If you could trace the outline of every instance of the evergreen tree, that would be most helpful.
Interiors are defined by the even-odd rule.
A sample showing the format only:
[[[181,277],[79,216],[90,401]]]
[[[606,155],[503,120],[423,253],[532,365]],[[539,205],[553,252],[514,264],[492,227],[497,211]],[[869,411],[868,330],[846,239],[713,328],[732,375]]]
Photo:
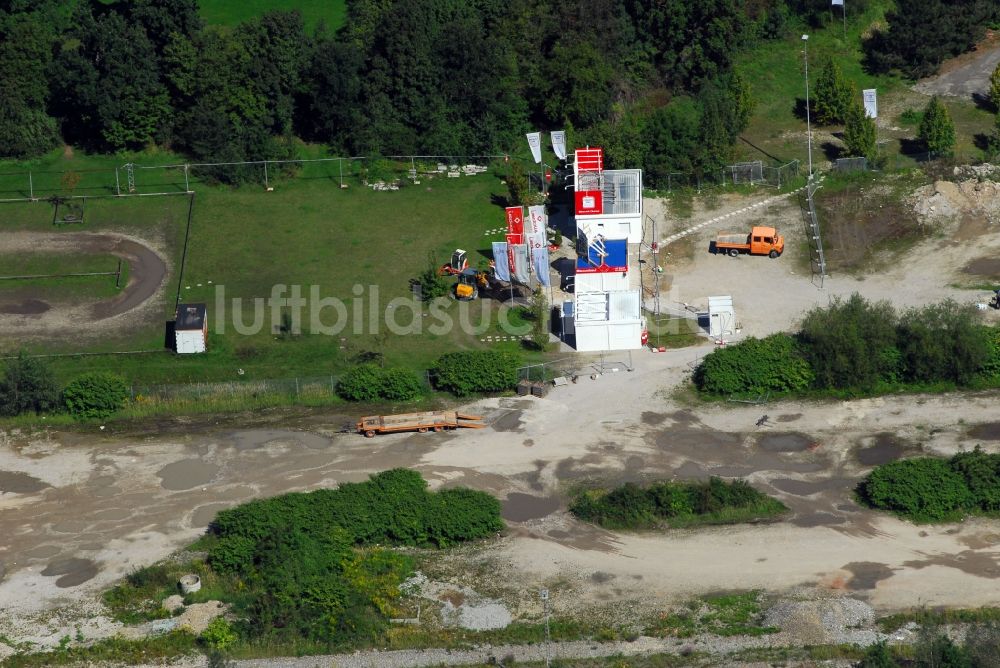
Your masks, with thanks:
[[[857,95],[852,95],[853,100],[849,106],[845,120],[844,141],[847,147],[849,155],[867,158],[870,165],[877,160],[877,131],[874,120],[866,115],[862,104]]]
[[[1000,113],[1000,62],[991,74],[990,82],[989,97],[995,109]]]
[[[818,124],[827,125],[844,122],[854,93],[854,89],[844,76],[840,68],[833,60],[829,58],[822,69],[815,87],[815,96],[811,106]]]
[[[940,101],[938,96],[933,96],[925,109],[919,128],[918,135],[930,152],[938,155],[950,153],[955,144],[955,127],[946,108]]]

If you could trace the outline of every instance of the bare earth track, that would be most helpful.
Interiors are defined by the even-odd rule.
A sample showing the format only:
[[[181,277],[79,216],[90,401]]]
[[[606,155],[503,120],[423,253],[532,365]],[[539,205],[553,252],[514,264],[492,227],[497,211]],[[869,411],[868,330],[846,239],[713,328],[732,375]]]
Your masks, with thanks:
[[[55,336],[71,331],[75,333],[101,331],[110,327],[121,327],[120,319],[137,310],[139,317],[146,317],[159,308],[154,298],[164,289],[168,266],[162,256],[145,241],[116,233],[54,233],[16,232],[3,235],[0,247],[6,253],[22,253],[41,252],[63,254],[112,254],[129,263],[129,281],[121,293],[112,299],[90,304],[55,303],[42,300],[28,290],[16,289],[0,299],[0,336],[15,334],[28,337]]]

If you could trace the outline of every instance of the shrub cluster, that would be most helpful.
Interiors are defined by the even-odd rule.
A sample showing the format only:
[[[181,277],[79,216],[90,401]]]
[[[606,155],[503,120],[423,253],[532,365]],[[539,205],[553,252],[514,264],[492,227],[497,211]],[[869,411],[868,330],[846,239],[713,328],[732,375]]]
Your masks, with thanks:
[[[0,382],[0,415],[14,416],[29,412],[40,413],[64,408],[71,414],[79,419],[102,419],[123,407],[128,395],[124,378],[105,372],[95,372],[83,374],[72,381],[61,391],[52,372],[43,360],[29,357],[22,353],[6,362]]]
[[[887,463],[876,468],[857,487],[858,496],[870,507],[889,511],[916,522],[927,522],[957,519],[969,513],[1000,513],[1000,454],[986,454],[978,446],[972,451],[959,453],[948,460],[928,457],[908,459]]]
[[[407,369],[399,368],[384,369],[374,364],[362,364],[351,369],[339,381],[336,388],[339,396],[350,401],[376,401],[380,400],[399,401],[408,401],[417,397],[421,391],[421,382],[413,372]]]
[[[518,381],[518,369],[521,360],[512,353],[497,351],[464,351],[448,353],[439,358],[432,372],[436,389],[449,392],[457,396],[465,396],[476,393],[489,392],[500,392],[513,389]]]
[[[997,331],[980,325],[972,308],[949,301],[899,313],[887,302],[870,302],[856,293],[846,300],[834,299],[828,307],[812,309],[805,317],[796,337],[779,334],[761,340],[750,338],[738,344],[717,350],[705,357],[695,372],[694,381],[699,390],[713,394],[728,394],[800,391],[806,389],[871,392],[899,387],[940,383],[964,387],[982,378],[1000,378],[1000,342]]]
[[[695,370],[694,381],[700,390],[712,394],[787,392],[807,389],[813,381],[813,374],[793,338],[785,334],[774,334],[763,339],[749,338],[735,345],[718,349],[706,357]]]
[[[728,482],[714,476],[703,482],[659,482],[643,487],[630,482],[609,491],[591,490],[579,493],[570,505],[570,511],[579,518],[610,529],[629,529],[652,528],[678,520],[682,523],[720,523],[746,521],[775,515],[787,510],[782,503],[760,492],[741,479]]]
[[[216,572],[235,576],[249,588],[235,604],[245,618],[243,633],[246,637],[305,638],[337,647],[358,640],[375,641],[384,629],[402,580],[413,570],[411,558],[372,545],[445,546],[490,535],[503,528],[498,500],[484,493],[460,488],[431,493],[418,472],[399,469],[379,473],[363,483],[344,483],[338,489],[290,494],[251,502],[219,513],[209,530],[219,538],[209,552],[208,562]]]

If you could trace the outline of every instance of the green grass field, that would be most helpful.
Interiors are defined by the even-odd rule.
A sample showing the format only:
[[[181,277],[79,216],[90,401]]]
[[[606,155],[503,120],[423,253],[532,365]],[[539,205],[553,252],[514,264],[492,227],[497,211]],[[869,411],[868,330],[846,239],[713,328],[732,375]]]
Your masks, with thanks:
[[[445,310],[457,324],[450,331],[434,334],[427,329],[432,320],[425,310],[413,318],[408,308],[388,309],[390,299],[412,295],[410,281],[429,265],[446,263],[455,247],[467,249],[472,266],[485,266],[491,241],[503,239],[501,235],[485,236],[484,230],[503,226],[503,212],[497,202],[506,192],[498,175],[484,174],[456,179],[436,177],[389,192],[376,192],[361,183],[355,169],[345,177],[346,189],[341,189],[339,167],[336,162],[307,165],[291,177],[271,173],[273,193],[253,184],[238,189],[197,183],[191,234],[181,292],[182,301],[209,304],[210,350],[204,355],[178,357],[170,354],[55,358],[51,363],[62,380],[86,370],[111,369],[137,384],[321,376],[338,373],[364,354],[383,354],[388,364],[424,370],[444,351],[488,345],[520,350],[519,341],[485,344],[479,340],[486,333],[498,333],[496,302],[472,302],[467,319],[474,326],[491,323],[481,334],[463,332],[458,303],[449,301]],[[165,321],[173,310],[188,203],[187,196],[114,199],[114,167],[124,159],[54,152],[29,165],[37,174],[52,173],[54,177],[36,184],[36,193],[68,192],[54,173],[69,169],[90,176],[72,192],[102,197],[87,200],[85,225],[67,231],[112,230],[165,242],[170,251],[171,272],[162,306]],[[311,333],[310,310],[304,310],[302,335],[285,337],[275,330],[282,320],[264,308],[261,331],[246,336],[235,331],[232,299],[240,299],[239,323],[254,323],[254,299],[267,299],[278,285],[299,286],[305,298],[316,285],[321,298],[339,297],[351,311],[344,330],[335,336]],[[35,353],[102,352],[116,350],[154,350],[163,348],[163,322],[156,322],[107,339],[0,342],[8,348],[20,345]],[[8,229],[63,230],[52,226],[52,205],[45,201],[0,205],[0,217]],[[420,333],[373,335],[368,323],[377,290],[377,320],[389,312],[402,327],[415,321]],[[136,172],[140,192],[177,191],[182,173]],[[140,164],[169,163],[177,159],[166,152],[125,157]],[[0,190],[17,193],[22,176],[0,176]],[[355,331],[355,286],[362,291],[360,329]],[[225,327],[219,330],[218,294],[225,294]],[[329,307],[321,315],[323,325],[332,326],[338,315]],[[25,165],[0,165],[0,173],[9,174]],[[301,147],[303,155],[319,154],[317,147]],[[45,264],[45,258],[26,261]]]
[[[128,264],[123,262],[121,266],[122,274],[116,287],[116,276],[64,276],[68,274],[80,274],[102,272],[113,272],[118,270],[118,258],[109,254],[76,255],[58,254],[0,254],[0,276],[6,277],[21,276],[45,276],[55,274],[64,275],[58,278],[0,279],[0,295],[16,292],[30,292],[34,298],[53,303],[82,300],[93,300],[106,299],[117,295],[128,282]]]
[[[206,23],[210,25],[222,25],[231,26],[269,11],[286,11],[297,10],[302,14],[307,30],[311,30],[322,20],[331,31],[338,29],[343,23],[346,15],[346,0],[199,0],[200,12]]]

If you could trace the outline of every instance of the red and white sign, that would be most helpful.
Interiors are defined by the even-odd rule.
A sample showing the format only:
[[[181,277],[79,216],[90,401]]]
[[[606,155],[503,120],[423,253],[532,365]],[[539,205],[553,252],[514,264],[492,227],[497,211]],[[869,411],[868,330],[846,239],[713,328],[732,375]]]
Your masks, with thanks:
[[[537,205],[528,207],[529,216],[527,229],[524,231],[528,234],[544,233],[546,229],[546,217],[544,205]]]
[[[579,191],[575,192],[575,215],[599,215],[603,213],[603,196],[602,192],[598,190],[592,191]]]
[[[525,235],[521,234],[515,234],[507,233],[506,236],[506,241],[508,244],[508,246],[514,245],[518,245],[524,243],[523,239]]]
[[[523,210],[521,206],[514,207],[506,207],[507,230],[509,235],[513,234],[520,235],[524,233],[524,223]]]

